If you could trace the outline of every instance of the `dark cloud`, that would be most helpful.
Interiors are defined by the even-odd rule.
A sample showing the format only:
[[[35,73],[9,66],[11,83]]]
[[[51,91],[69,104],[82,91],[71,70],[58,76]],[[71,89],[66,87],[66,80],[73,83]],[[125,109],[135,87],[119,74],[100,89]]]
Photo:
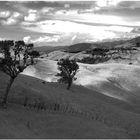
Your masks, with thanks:
[[[103,8],[97,11],[96,12],[96,13],[101,14],[105,14],[110,15],[108,14],[113,15],[115,15],[124,17],[126,16],[133,17],[131,16],[135,17],[139,17],[140,13],[140,8],[133,8],[135,9],[130,8],[126,7],[128,8],[123,8],[117,7],[115,8]]]
[[[108,15],[112,15],[121,17],[125,20],[126,19],[127,21],[131,21],[136,20],[134,21],[138,20],[136,21],[140,20],[140,1],[121,1],[123,2],[119,2],[116,6],[102,7],[98,10],[94,10],[94,13],[97,14]]]
[[[13,39],[18,40],[18,39],[21,40],[24,38],[22,37],[28,36],[28,35],[33,37],[37,37],[36,38],[43,35],[47,35],[52,36],[51,34],[43,33],[37,33],[30,31],[26,30],[16,26],[17,25],[12,25],[14,26],[3,26],[5,27],[0,26],[0,30],[1,34],[0,37],[3,38]]]
[[[31,9],[37,9],[37,10],[42,8],[45,7],[52,7],[54,8],[61,7],[59,8],[63,7],[63,4],[56,2],[49,2],[41,1],[35,2],[37,1],[31,1],[33,2],[23,3],[22,4],[23,6]]]
[[[95,5],[95,1],[49,1],[51,2],[47,1],[35,1],[23,2],[25,1],[21,2],[1,2],[0,0],[0,5],[9,5],[10,9],[13,5],[15,8],[15,5],[20,6],[25,7],[29,9],[34,9],[38,10],[44,7],[51,7],[57,9],[65,9],[65,4],[69,4],[71,9],[87,9],[91,7],[91,5]]]
[[[119,3],[118,6],[118,7],[127,8],[133,8],[140,7],[140,1],[123,1]]]
[[[9,2],[5,1],[0,1],[0,9],[3,10],[13,10],[13,9],[9,4]]]

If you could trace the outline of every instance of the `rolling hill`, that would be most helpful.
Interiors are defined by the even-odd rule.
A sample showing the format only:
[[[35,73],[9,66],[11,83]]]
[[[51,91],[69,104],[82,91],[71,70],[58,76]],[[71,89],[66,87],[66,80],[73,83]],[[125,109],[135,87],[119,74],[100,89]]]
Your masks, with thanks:
[[[126,46],[126,47],[128,46],[124,44],[128,44],[127,43],[132,45],[132,46],[138,43],[140,43],[140,38],[139,36],[134,38],[122,40],[117,40],[105,41],[101,42],[87,43],[79,43],[67,46],[45,46],[35,47],[36,50],[43,52],[49,53],[53,51],[61,50],[65,52],[74,53],[76,53],[88,50],[95,48],[114,48],[116,46],[120,46],[118,45]]]
[[[127,109],[130,105],[120,101],[116,100],[116,101],[112,98],[104,98],[108,96],[102,95],[95,91],[89,90],[81,86],[73,85],[73,88],[69,91],[65,90],[65,85],[61,84],[44,82],[41,80],[31,77],[23,75],[20,75],[16,80],[11,89],[9,96],[9,100],[8,109],[0,109],[0,125],[1,123],[0,132],[0,138],[139,138],[140,134],[140,125],[139,127],[140,119],[140,115],[132,111]],[[4,73],[0,73],[1,78],[4,79],[0,83],[0,93],[3,94],[8,78]],[[35,100],[39,101],[44,102],[46,107],[45,110],[38,110],[34,105]],[[23,104],[25,97],[28,97],[28,103],[26,107],[23,106]],[[59,104],[59,109],[55,109],[55,104]]]
[[[59,47],[51,49],[52,48],[48,48],[46,56],[38,59],[38,63],[33,66],[29,66],[15,81],[10,91],[8,99],[8,108],[6,109],[0,108],[0,138],[73,138],[109,138],[140,138],[140,86],[140,67],[137,58],[139,58],[139,52],[133,56],[133,62],[137,61],[136,65],[128,65],[128,61],[124,60],[125,64],[120,61],[109,60],[108,63],[92,64],[88,64],[78,63],[80,68],[76,76],[77,78],[70,90],[66,90],[66,85],[57,83],[58,77],[55,76],[58,71],[57,68],[57,60],[63,56],[80,57],[88,55],[84,53],[85,49],[92,49],[95,47],[100,47],[104,45],[108,46],[108,42],[105,44],[86,44],[84,43],[68,46],[64,49]],[[1,72],[0,73],[0,99],[6,88],[8,80],[8,76]],[[116,47],[127,47],[136,46],[135,41],[140,39],[133,39],[128,42],[114,42]],[[44,51],[45,47],[40,50]],[[114,43],[110,43],[110,47]],[[52,60],[48,59],[52,58]]]
[[[95,91],[95,90],[101,94],[107,95],[107,96],[115,98],[128,103],[128,102],[134,106],[137,111],[137,108],[139,113],[140,99],[140,95],[139,93],[140,89],[139,85],[140,81],[139,72],[140,74],[140,67],[136,65],[120,64],[115,63],[105,64],[98,64],[94,65],[90,64],[86,64],[78,63],[80,67],[80,68],[77,74],[77,79],[75,82],[75,84],[84,86],[85,87],[91,90]],[[49,60],[45,59],[41,59],[38,63],[38,64],[33,67],[32,66],[27,68],[24,72],[24,74],[39,78],[49,82],[56,82],[58,77],[54,76],[57,74],[57,66],[56,61]]]
[[[45,58],[53,60],[59,60],[59,59],[68,57],[71,59],[75,59],[80,62],[85,63],[93,64],[100,63],[120,63],[120,62],[124,64],[139,64],[140,60],[139,56],[140,50],[140,37],[137,37],[132,39],[126,40],[122,40],[106,42],[87,43],[83,43],[75,44],[70,46],[66,46],[48,47],[43,46],[45,47],[35,48],[42,51],[39,53],[41,54],[41,58]],[[105,53],[103,55],[101,52],[101,51]],[[101,54],[98,53],[100,52]]]

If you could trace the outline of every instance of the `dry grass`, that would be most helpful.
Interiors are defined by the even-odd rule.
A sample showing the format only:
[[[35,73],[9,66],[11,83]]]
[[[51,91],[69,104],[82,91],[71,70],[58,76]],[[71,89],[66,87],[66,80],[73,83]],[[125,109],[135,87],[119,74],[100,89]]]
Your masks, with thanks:
[[[15,81],[13,85],[9,95],[9,105],[7,110],[1,110],[1,114],[5,113],[4,116],[2,115],[8,122],[5,127],[8,129],[8,125],[13,128],[21,130],[23,126],[22,127],[18,126],[13,127],[13,117],[9,118],[8,114],[12,115],[16,118],[20,118],[24,120],[24,116],[28,116],[25,122],[20,125],[24,125],[24,132],[20,135],[15,132],[8,130],[6,130],[10,133],[5,134],[4,132],[5,137],[18,138],[54,138],[140,138],[140,115],[136,113],[132,110],[128,110],[124,107],[123,102],[120,106],[117,102],[117,100],[104,96],[98,96],[98,93],[94,91],[94,92],[80,86],[73,86],[71,90],[69,91],[66,90],[64,85],[62,85],[55,83],[42,83],[43,81],[38,79],[22,75]],[[54,116],[53,123],[51,118],[46,124],[46,126],[48,122],[50,123],[49,128],[41,124],[45,121],[42,117],[42,113],[43,116],[50,115]],[[3,78],[3,81],[0,81],[0,85],[1,93],[4,91],[6,83],[8,79],[4,74],[1,74],[1,78]],[[29,130],[25,136],[24,133],[26,133],[25,128],[28,128]],[[37,120],[40,122],[35,121],[34,116],[38,116]],[[3,132],[5,128],[1,127],[1,132]],[[28,121],[33,119],[34,120],[32,123]],[[52,131],[51,125],[55,126]],[[81,121],[83,124],[76,124]],[[35,132],[31,129],[38,129]],[[55,134],[54,129],[59,133]],[[0,123],[4,123],[2,118]],[[48,130],[48,134],[44,133]],[[80,125],[81,129],[77,126]],[[19,125],[20,123],[15,121]],[[73,126],[70,126],[72,122]],[[113,104],[114,101],[116,104]],[[129,104],[125,104],[129,106]],[[10,120],[11,124],[9,124]]]

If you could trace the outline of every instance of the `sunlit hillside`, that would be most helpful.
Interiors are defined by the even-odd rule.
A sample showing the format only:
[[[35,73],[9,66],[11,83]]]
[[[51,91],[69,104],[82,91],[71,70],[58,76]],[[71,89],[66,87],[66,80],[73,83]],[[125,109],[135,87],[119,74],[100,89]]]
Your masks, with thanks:
[[[92,90],[95,90],[105,95],[134,104],[139,104],[140,98],[140,93],[139,95],[140,88],[140,84],[139,86],[140,80],[140,67],[135,65],[117,64],[98,64],[94,65],[86,64],[79,63],[80,67],[80,68],[76,76],[77,76],[77,81],[76,79],[75,84],[84,86]],[[56,82],[58,77],[54,76],[57,74],[57,66],[56,61],[48,60],[44,59],[44,60],[38,62],[38,64],[34,66],[28,67],[24,72],[24,74],[39,78],[49,82]]]

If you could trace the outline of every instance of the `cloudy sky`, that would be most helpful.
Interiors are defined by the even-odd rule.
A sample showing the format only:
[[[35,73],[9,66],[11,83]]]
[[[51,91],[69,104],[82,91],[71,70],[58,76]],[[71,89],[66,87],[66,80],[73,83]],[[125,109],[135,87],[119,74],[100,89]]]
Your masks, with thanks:
[[[37,46],[46,45],[50,45],[54,46],[59,45],[67,45],[82,42],[91,42],[116,39],[129,38],[137,36],[140,34],[140,1],[133,1],[111,0],[99,0],[97,1],[0,1],[0,39],[12,39],[17,40],[22,39],[27,42],[34,42]]]

